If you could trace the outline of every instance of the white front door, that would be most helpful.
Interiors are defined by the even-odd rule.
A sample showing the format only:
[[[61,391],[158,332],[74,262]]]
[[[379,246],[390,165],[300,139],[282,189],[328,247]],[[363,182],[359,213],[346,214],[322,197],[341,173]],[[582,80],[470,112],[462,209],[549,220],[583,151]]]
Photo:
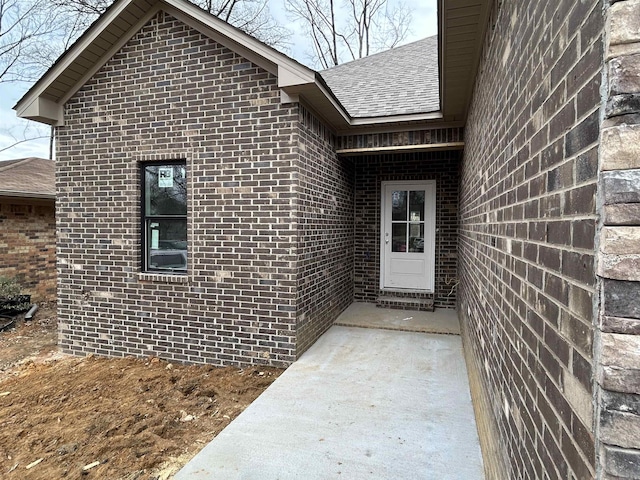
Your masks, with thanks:
[[[434,292],[435,251],[436,185],[435,181],[421,181],[417,182],[382,182],[381,228],[381,289],[396,290],[408,290],[430,292]]]

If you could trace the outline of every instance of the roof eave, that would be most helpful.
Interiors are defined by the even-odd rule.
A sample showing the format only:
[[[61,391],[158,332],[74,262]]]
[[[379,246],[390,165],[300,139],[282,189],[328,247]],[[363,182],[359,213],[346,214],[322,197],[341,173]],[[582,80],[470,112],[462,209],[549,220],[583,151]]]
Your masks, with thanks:
[[[19,117],[57,126],[64,125],[64,104],[128,41],[161,9],[166,11],[182,21],[242,55],[278,77],[278,84],[281,88],[315,82],[315,72],[301,64],[192,4],[183,0],[157,0],[153,8],[146,11],[130,29],[123,35],[89,68],[77,80],[59,99],[53,100],[47,94],[47,90],[70,66],[82,53],[106,31],[134,0],[120,0],[107,10],[80,38],[13,107]]]
[[[116,2],[102,15],[90,27],[56,62],[25,94],[16,104],[13,108],[17,113],[18,117],[32,120],[56,126],[63,124],[64,114],[63,115],[64,102],[55,102],[43,96],[45,91],[98,36],[110,24],[131,4],[133,0],[121,0],[120,2]],[[40,114],[40,104],[47,104],[46,114]]]
[[[58,126],[64,124],[64,116],[63,105],[39,96],[28,98],[25,102],[20,102],[14,107],[18,117],[27,119],[50,125]]]
[[[355,127],[366,125],[366,126],[370,126],[393,123],[393,124],[402,123],[408,123],[443,120],[443,116],[442,111],[435,111],[422,113],[402,114],[385,116],[367,117],[359,117],[352,119],[351,125]]]
[[[473,94],[474,85],[483,49],[485,37],[488,26],[492,4],[489,0],[458,0],[454,1],[438,0],[439,59],[440,71],[440,89],[441,107],[445,121],[455,121],[465,123]]]

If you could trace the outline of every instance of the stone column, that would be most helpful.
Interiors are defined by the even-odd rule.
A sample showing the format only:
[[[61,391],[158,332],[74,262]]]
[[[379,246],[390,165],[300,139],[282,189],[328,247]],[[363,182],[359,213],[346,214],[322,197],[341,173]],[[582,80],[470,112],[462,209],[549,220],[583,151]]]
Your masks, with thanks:
[[[608,19],[607,71],[608,79],[605,116],[602,126],[600,152],[600,186],[601,224],[598,261],[598,274],[600,278],[599,340],[596,344],[595,358],[598,366],[597,409],[598,479],[640,479],[640,0],[610,0]]]

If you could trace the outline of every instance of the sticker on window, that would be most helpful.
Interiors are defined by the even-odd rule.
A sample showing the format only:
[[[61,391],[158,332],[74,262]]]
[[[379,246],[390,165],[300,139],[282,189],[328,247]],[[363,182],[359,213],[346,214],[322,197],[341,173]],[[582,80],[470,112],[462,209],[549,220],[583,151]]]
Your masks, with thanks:
[[[152,237],[151,242],[151,248],[154,249],[158,249],[159,247],[159,230],[155,229],[151,230]]]
[[[173,167],[159,167],[158,172],[158,186],[161,188],[171,188],[174,186],[173,177]]]

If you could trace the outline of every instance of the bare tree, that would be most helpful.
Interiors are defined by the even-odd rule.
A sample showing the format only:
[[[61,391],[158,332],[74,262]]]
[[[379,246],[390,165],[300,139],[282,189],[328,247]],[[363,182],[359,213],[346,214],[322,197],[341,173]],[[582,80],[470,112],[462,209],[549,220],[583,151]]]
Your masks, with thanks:
[[[312,60],[323,68],[328,68],[346,61],[364,57],[381,50],[394,47],[407,37],[411,20],[411,13],[402,2],[391,8],[386,0],[344,0],[343,5],[336,5],[335,0],[285,0],[286,7],[294,19],[302,23],[313,44]]]
[[[290,34],[286,28],[278,24],[270,13],[268,7],[268,0],[189,0],[194,4],[245,32],[273,46],[284,46]],[[50,0],[57,10],[66,12],[71,18],[75,18],[76,25],[67,25],[67,30],[79,33],[85,29],[115,1],[113,0]]]
[[[47,41],[59,26],[55,15],[51,12],[49,3],[45,0],[0,0],[0,83],[15,82],[31,82],[38,78],[48,65],[42,63],[43,45],[47,45]],[[4,123],[0,131],[0,135],[3,145],[0,145],[0,153],[27,142],[49,137],[46,127],[15,119],[17,120]]]
[[[278,24],[270,13],[268,7],[268,0],[190,0],[195,4],[210,13],[235,26],[241,30],[255,37],[272,46],[284,46],[290,34],[286,28]]]
[[[37,67],[40,56],[39,46],[57,27],[55,18],[48,9],[48,3],[44,0],[0,0],[0,82],[15,81],[33,81],[42,71]]]
[[[0,81],[32,81],[38,78],[71,44],[93,22],[112,4],[115,0],[0,0]],[[190,0],[195,4],[251,35],[273,46],[284,47],[290,34],[286,28],[278,24],[270,13],[268,7],[268,0]]]

